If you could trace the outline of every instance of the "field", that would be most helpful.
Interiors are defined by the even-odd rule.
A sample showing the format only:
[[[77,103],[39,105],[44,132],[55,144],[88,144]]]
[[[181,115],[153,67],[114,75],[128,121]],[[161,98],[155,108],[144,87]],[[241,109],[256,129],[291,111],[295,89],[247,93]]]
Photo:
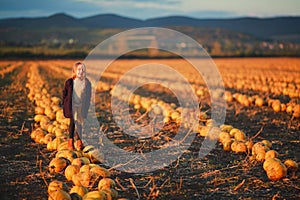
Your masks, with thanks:
[[[86,141],[93,141],[89,145],[99,146],[103,137],[125,151],[140,155],[137,159],[120,165],[118,158],[111,157],[117,152],[108,152],[100,146],[100,154],[112,163],[115,159],[115,165],[109,166],[94,158],[93,154],[83,154],[93,162],[108,170],[116,184],[114,188],[118,193],[118,198],[125,199],[300,199],[300,187],[299,170],[284,166],[284,161],[290,159],[299,164],[300,160],[300,58],[220,58],[214,60],[223,80],[225,88],[224,95],[220,90],[210,91],[202,77],[184,60],[177,59],[163,60],[115,60],[105,71],[98,82],[93,82],[95,89],[95,116],[104,135],[89,130],[84,136]],[[59,144],[55,147],[48,145],[57,138],[61,138],[60,144],[67,140],[67,121],[58,117],[61,96],[65,80],[71,76],[71,68],[76,60],[55,60],[21,61],[0,61],[1,105],[0,129],[1,133],[1,175],[0,199],[48,199],[48,186],[51,181],[58,180],[66,184],[67,193],[74,185],[72,181],[67,181],[63,170],[57,173],[49,173],[49,163],[56,155]],[[137,88],[128,100],[125,95],[132,86],[148,81],[159,74],[146,73],[142,75],[127,75],[124,83],[118,90],[114,87],[123,75],[136,67],[150,63],[159,63],[175,69],[188,80],[193,92],[196,96],[200,110],[197,120],[197,127],[192,126],[181,113],[186,113],[173,91],[165,86],[174,87],[187,96],[186,91],[181,90],[182,83],[176,79],[163,80],[164,86],[150,83]],[[189,146],[180,154],[171,164],[152,171],[151,165],[159,165],[162,158],[147,160],[147,154],[166,147],[174,141]],[[287,172],[276,180],[271,180],[263,166],[266,153],[275,149],[275,154]],[[150,127],[149,132],[142,138],[129,135],[116,123],[116,119],[122,120],[123,114],[129,113],[131,119],[140,127]],[[223,126],[211,120],[212,110],[211,94],[216,99],[226,99],[226,118]],[[216,141],[213,149],[203,157],[199,157],[199,151],[205,140]],[[183,125],[188,134],[178,142],[176,137],[179,130],[179,125]],[[260,153],[253,152],[252,145],[258,142],[264,147],[263,159]],[[118,103],[125,102],[129,107],[125,111],[118,105],[113,109],[114,103],[111,94],[118,99]],[[89,191],[97,190],[97,184],[91,180],[87,185]],[[97,69],[87,69],[89,77],[98,73]],[[41,136],[33,136],[33,132],[39,128],[43,129]],[[61,132],[49,130],[50,125],[60,127]],[[242,149],[235,149],[232,144],[242,143]],[[160,155],[163,159],[173,155],[169,152]],[[37,114],[44,115],[45,121],[36,118]],[[221,133],[229,137],[229,141],[219,137]],[[153,123],[156,115],[162,116],[157,123]],[[120,167],[128,165],[127,172],[122,171]],[[119,108],[118,114],[114,115],[111,110]],[[131,167],[140,173],[129,173]],[[51,136],[48,140],[44,139],[48,132]],[[239,134],[230,132],[234,128]],[[186,139],[192,137],[190,144]],[[126,126],[130,132],[130,126]],[[126,120],[123,124],[128,125]],[[212,133],[207,131],[213,129]]]

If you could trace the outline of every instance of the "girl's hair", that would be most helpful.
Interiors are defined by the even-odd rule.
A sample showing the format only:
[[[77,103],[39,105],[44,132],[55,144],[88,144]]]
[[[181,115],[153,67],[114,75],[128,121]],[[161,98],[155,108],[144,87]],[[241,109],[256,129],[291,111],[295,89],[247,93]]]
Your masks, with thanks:
[[[76,72],[79,65],[82,65],[85,73],[86,69],[86,66],[81,62],[76,62],[73,67],[72,70],[72,78],[75,79],[76,77]]]

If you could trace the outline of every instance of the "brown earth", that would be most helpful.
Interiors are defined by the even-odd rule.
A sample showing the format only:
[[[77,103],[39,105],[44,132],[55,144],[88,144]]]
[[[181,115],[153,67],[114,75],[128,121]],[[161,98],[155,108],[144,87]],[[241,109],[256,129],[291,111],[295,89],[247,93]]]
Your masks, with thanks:
[[[197,135],[188,151],[181,156],[179,160],[164,168],[148,174],[130,174],[113,170],[113,177],[117,182],[119,197],[130,199],[249,199],[300,199],[300,186],[299,171],[293,176],[289,173],[287,178],[275,182],[268,180],[261,163],[250,162],[246,154],[235,154],[231,152],[225,152],[218,143],[215,149],[204,158],[198,158],[198,152],[203,138]],[[1,137],[1,158],[0,165],[1,169],[0,176],[1,180],[0,193],[0,199],[47,199],[47,184],[54,178],[63,179],[61,174],[54,176],[47,173],[47,165],[55,153],[46,150],[45,146],[36,144],[30,139],[29,135],[34,126],[32,118],[34,114],[33,103],[27,99],[27,90],[25,86],[27,79],[28,65],[16,69],[1,80],[0,101],[1,109],[0,127]],[[251,107],[244,107],[236,103],[230,103],[227,109],[226,122],[246,132],[251,137],[259,133],[254,141],[265,139],[271,140],[273,144],[272,148],[278,151],[282,160],[289,158],[299,161],[300,144],[299,135],[299,119],[291,119],[291,116],[285,113],[275,113],[269,108]],[[43,68],[42,72],[44,77],[49,81],[52,95],[59,92],[64,81],[63,77],[53,78],[47,73],[47,69]],[[103,112],[109,112],[109,102],[102,104]],[[99,120],[104,123],[112,123],[105,116]]]

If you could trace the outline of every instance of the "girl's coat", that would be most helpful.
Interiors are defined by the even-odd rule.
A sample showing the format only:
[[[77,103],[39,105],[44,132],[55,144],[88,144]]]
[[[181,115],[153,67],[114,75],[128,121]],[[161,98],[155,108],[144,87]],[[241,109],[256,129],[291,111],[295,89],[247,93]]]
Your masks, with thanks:
[[[65,117],[67,118],[71,118],[73,117],[72,106],[72,100],[73,88],[73,84],[74,82],[72,77],[65,82],[65,85],[63,91],[63,102],[62,100],[63,108],[63,112]],[[86,85],[83,92],[82,111],[82,117],[85,118],[87,117],[88,111],[90,105],[91,91],[91,84],[90,82],[86,77],[85,81]]]

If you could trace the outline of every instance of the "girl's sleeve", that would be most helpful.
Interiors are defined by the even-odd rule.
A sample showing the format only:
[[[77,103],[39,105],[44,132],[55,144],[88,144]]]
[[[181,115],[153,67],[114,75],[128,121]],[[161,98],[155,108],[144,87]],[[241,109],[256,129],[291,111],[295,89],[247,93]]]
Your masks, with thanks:
[[[62,96],[62,106],[64,103],[65,99],[67,95],[67,90],[66,83],[68,82],[65,82]]]
[[[87,107],[88,109],[90,105],[91,95],[91,85],[90,80],[88,85],[87,92],[87,105],[88,103]]]

